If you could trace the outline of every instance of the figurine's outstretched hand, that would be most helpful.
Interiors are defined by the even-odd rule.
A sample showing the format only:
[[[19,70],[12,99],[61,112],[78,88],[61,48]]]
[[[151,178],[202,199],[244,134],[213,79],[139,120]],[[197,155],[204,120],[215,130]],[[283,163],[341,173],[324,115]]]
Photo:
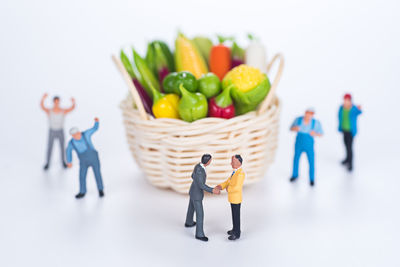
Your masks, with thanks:
[[[311,131],[310,134],[311,136],[316,137],[322,136],[323,135],[314,131]]]
[[[72,163],[67,163],[67,167],[70,168],[72,167]]]
[[[95,120],[95,122],[99,122],[99,119],[97,117],[93,120]]]
[[[214,187],[212,191],[213,193],[214,194],[218,194],[216,195],[220,194],[220,189],[218,187]]]
[[[295,126],[290,129],[293,131],[298,132],[300,130],[299,126]]]
[[[75,103],[75,98],[73,97],[71,97],[71,101],[74,105]]]
[[[48,94],[46,93],[44,93],[40,102],[40,105],[41,109],[47,113],[48,113],[51,111],[47,108],[46,108],[44,103],[46,98],[47,98]]]

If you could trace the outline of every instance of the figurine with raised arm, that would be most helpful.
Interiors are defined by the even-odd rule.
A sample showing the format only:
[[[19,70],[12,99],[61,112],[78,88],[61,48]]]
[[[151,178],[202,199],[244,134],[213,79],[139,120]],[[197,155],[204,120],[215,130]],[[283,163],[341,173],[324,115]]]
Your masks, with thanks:
[[[221,190],[226,189],[228,193],[228,200],[231,205],[233,228],[226,233],[229,235],[228,239],[233,241],[240,238],[241,233],[240,220],[240,213],[242,198],[242,189],[245,177],[245,173],[242,169],[242,164],[243,160],[240,155],[234,155],[231,159],[231,164],[233,171],[230,177],[226,181],[216,187]]]
[[[68,108],[64,109],[60,107],[60,98],[57,96],[53,97],[53,108],[47,108],[44,103],[48,95],[49,94],[44,94],[41,100],[40,106],[43,111],[47,114],[49,121],[49,133],[47,151],[46,159],[46,163],[44,166],[44,170],[48,170],[51,158],[53,145],[54,141],[58,139],[60,143],[61,157],[62,161],[62,165],[65,169],[67,166],[65,161],[65,157],[64,130],[64,123],[65,115],[74,110],[75,106],[75,99],[71,98],[72,105]]]
[[[295,150],[293,164],[293,172],[292,176],[290,180],[292,182],[296,181],[298,177],[299,161],[301,155],[304,151],[307,156],[309,164],[309,171],[310,185],[314,187],[314,137],[319,137],[323,135],[323,132],[321,124],[319,121],[313,118],[315,111],[313,108],[308,108],[303,116],[296,118],[291,126],[290,130],[298,133],[297,134],[295,145]]]
[[[83,132],[79,131],[79,129],[75,127],[70,129],[70,133],[72,137],[68,144],[67,151],[67,164],[69,168],[72,167],[72,151],[75,150],[78,156],[80,163],[79,179],[80,183],[80,189],[79,193],[75,196],[77,199],[85,197],[86,191],[86,181],[87,171],[89,167],[92,167],[95,176],[96,182],[100,197],[104,197],[104,191],[101,173],[100,168],[100,163],[98,153],[95,149],[93,145],[91,140],[91,136],[98,130],[99,126],[99,119],[95,117],[95,123],[93,127]]]
[[[340,106],[339,111],[339,132],[343,132],[344,142],[346,150],[346,158],[342,162],[343,165],[346,165],[348,170],[352,172],[353,166],[353,152],[352,148],[353,140],[357,132],[357,117],[362,113],[361,106],[357,106],[352,103],[352,96],[349,94],[344,94],[344,100],[343,105]]]
[[[212,188],[206,185],[206,179],[207,175],[206,171],[206,167],[211,163],[212,157],[210,154],[204,154],[201,159],[201,162],[196,165],[191,176],[193,180],[189,192],[190,198],[187,213],[185,224],[185,227],[191,227],[196,226],[196,231],[195,238],[204,241],[208,241],[208,239],[205,235],[203,229],[204,215],[203,206],[202,202],[204,197],[204,191],[215,194],[219,194],[220,190],[216,188]],[[196,213],[196,222],[193,220],[194,212]]]

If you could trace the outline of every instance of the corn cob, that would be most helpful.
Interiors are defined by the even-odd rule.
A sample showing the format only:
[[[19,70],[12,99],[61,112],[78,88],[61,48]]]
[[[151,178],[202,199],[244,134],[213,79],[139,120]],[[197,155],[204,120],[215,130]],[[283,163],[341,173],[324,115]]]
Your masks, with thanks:
[[[197,79],[208,72],[207,66],[202,56],[195,45],[194,45],[192,41],[187,38],[181,33],[179,33],[175,44],[175,55],[176,69],[178,72],[183,71],[188,71],[192,73]]]

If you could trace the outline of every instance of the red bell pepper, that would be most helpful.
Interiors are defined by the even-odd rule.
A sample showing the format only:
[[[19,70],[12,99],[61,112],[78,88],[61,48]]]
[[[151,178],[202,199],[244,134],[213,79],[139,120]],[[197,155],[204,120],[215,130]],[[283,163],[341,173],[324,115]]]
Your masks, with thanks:
[[[230,87],[225,88],[222,93],[217,96],[210,99],[209,102],[209,111],[208,116],[211,117],[217,117],[222,118],[229,119],[235,116],[235,108],[233,104],[232,99],[230,95],[230,90],[233,86],[228,86]]]

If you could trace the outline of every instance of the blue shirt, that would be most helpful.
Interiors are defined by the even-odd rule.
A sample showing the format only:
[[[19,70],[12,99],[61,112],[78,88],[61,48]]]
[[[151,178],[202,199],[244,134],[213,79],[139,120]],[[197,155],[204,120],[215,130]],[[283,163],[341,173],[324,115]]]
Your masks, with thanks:
[[[295,119],[290,128],[297,126],[299,127],[299,129],[298,133],[303,133],[308,134],[312,131],[316,132],[318,134],[323,134],[323,132],[321,124],[318,120],[314,119],[310,119],[312,120],[307,124],[304,123],[304,117],[299,117]]]
[[[91,141],[91,137],[93,133],[97,131],[99,127],[99,122],[95,122],[94,127],[91,128],[83,132],[80,140],[77,140],[73,138],[69,141],[66,151],[67,161],[67,163],[71,163],[72,159],[72,150],[76,148],[78,154],[85,152],[88,148],[83,138],[85,138],[86,141],[90,147],[90,148],[94,149],[94,147]]]
[[[355,136],[357,133],[357,118],[362,112],[359,108],[354,105],[353,105],[350,110],[349,117],[350,121],[351,129],[352,136]],[[339,131],[341,132],[343,131],[342,127],[343,113],[343,104],[339,109],[339,115],[338,113],[339,119]]]

